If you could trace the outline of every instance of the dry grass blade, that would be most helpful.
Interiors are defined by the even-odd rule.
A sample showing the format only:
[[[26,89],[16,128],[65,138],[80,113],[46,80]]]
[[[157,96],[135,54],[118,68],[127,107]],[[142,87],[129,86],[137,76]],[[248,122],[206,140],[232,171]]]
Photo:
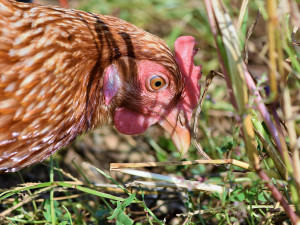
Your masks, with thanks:
[[[250,164],[234,159],[215,159],[213,160],[195,160],[191,161],[173,162],[155,162],[127,163],[111,163],[110,166],[110,170],[116,170],[124,168],[133,168],[150,167],[154,167],[179,166],[193,165],[202,164],[225,165],[230,165],[239,167],[247,171],[235,171],[238,172],[253,172],[254,170],[251,166]],[[281,178],[275,171],[269,170],[264,171],[271,177],[275,179],[281,180]]]
[[[281,207],[282,206],[275,204],[277,205],[255,205],[251,206],[251,209],[261,209],[276,210],[277,212],[281,212],[285,210]],[[203,214],[210,213],[215,213],[216,210],[221,210],[221,208],[212,210],[211,209],[207,210],[199,210],[192,212],[185,213],[179,214],[177,214],[177,216],[188,217],[199,214],[199,213]],[[294,206],[292,205],[289,206],[292,208],[294,208]],[[247,206],[247,209],[250,209],[250,206]]]
[[[143,163],[145,162],[137,163],[111,163],[110,166],[110,170],[114,170],[122,168],[133,168],[146,167],[173,166],[195,165],[200,164],[213,164],[217,165],[228,164],[234,165],[247,170],[253,170],[249,164],[238,160],[232,159],[215,159],[213,160],[195,160],[191,161],[173,162],[149,162]]]
[[[190,190],[197,191],[214,192],[223,193],[224,190],[222,186],[211,184],[200,183],[196,181],[188,181],[188,183],[175,183],[161,182],[157,182],[139,181],[136,180],[128,184],[126,184],[126,187],[132,187],[137,186],[135,187],[144,186],[153,188],[155,187],[159,187],[168,188],[166,187],[173,188],[181,188]],[[233,190],[229,189],[228,189],[230,193]]]
[[[279,28],[277,14],[276,15],[277,5],[277,1],[269,0],[267,2],[267,6],[269,14],[268,27],[268,33],[269,53],[269,73],[270,85],[272,92],[273,96],[270,96],[273,100],[277,98],[277,92],[278,86],[277,82],[276,73],[278,67],[276,63],[276,44],[278,33]]]
[[[164,181],[167,182],[174,184],[176,187],[180,188],[184,188],[190,190],[194,190],[211,192],[215,192],[222,193],[226,190],[226,193],[233,191],[229,188],[224,187],[217,185],[211,184],[201,183],[197,181],[192,181],[186,180],[183,178],[174,177],[170,176],[164,175],[148,172],[138,170],[128,169],[122,168],[124,169],[115,169],[112,171],[116,171],[132,175],[141,177],[146,178]]]
[[[241,28],[246,12],[247,12],[249,0],[243,0],[241,7],[241,8],[239,16],[237,25],[236,29],[239,30]]]

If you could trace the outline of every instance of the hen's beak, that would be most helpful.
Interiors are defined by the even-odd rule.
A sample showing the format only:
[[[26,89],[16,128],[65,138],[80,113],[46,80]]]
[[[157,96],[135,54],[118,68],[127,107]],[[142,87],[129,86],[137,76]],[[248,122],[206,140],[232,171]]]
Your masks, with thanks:
[[[183,111],[176,108],[165,117],[165,118],[158,122],[167,132],[170,136],[175,146],[182,156],[183,155],[188,151],[190,145],[191,139],[190,129],[188,123],[185,118]]]

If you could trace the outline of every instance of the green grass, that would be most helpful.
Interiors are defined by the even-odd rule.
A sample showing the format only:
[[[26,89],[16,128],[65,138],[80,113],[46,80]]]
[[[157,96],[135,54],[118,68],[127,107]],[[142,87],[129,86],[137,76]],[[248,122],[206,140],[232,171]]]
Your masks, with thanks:
[[[151,172],[153,185],[144,182],[141,176],[132,176],[125,173],[107,171],[108,159],[99,155],[100,165],[94,167],[87,164],[64,165],[65,150],[53,156],[54,161],[46,161],[44,168],[49,168],[49,174],[40,181],[37,174],[39,166],[21,172],[17,188],[11,187],[0,192],[0,215],[4,224],[180,224],[292,224],[300,217],[299,166],[299,125],[300,121],[299,110],[300,66],[297,49],[292,43],[291,36],[296,22],[291,19],[292,11],[285,14],[267,7],[267,0],[245,1],[224,1],[226,10],[218,9],[216,4],[211,7],[215,16],[208,18],[204,1],[164,0],[142,0],[124,1],[110,0],[104,1],[90,0],[80,2],[79,9],[117,16],[162,37],[172,49],[175,39],[181,35],[192,35],[196,37],[200,51],[195,59],[197,64],[203,64],[202,92],[205,86],[205,79],[212,69],[224,74],[226,79],[216,76],[210,85],[201,109],[198,125],[197,139],[206,153],[213,159],[234,159],[250,164],[249,168],[241,167],[237,164],[231,165],[198,164],[193,165],[157,167],[138,170]],[[167,136],[159,136],[159,131],[152,129],[143,136],[127,139],[122,136],[117,136],[118,140],[128,143],[131,147],[125,160],[115,157],[116,162],[137,162],[156,161],[161,162],[198,160],[202,158],[195,146],[191,147],[186,158],[182,159]],[[105,135],[98,130],[75,141],[68,151],[82,154],[85,162],[92,159],[85,156],[89,149],[95,149]],[[258,102],[245,77],[248,70],[253,74],[257,83],[256,87],[263,99]],[[220,192],[196,188],[196,183],[225,188]],[[268,97],[263,90],[275,79],[278,89],[272,89]],[[256,18],[258,9],[261,13],[248,41],[247,35]],[[179,187],[179,183],[169,181],[173,176],[187,184],[187,188]],[[262,112],[256,107],[259,103],[267,105],[269,111]],[[244,45],[248,46],[249,64],[243,64],[246,54]],[[278,23],[267,22],[271,14],[278,17]],[[278,200],[284,198],[286,203],[282,209]],[[273,133],[282,133],[282,139],[277,140]],[[277,113],[285,124],[286,130],[276,117]],[[268,65],[275,69],[275,78],[270,72]],[[158,182],[154,174],[165,175]],[[211,26],[216,23],[216,34],[212,33]],[[227,83],[231,85],[232,95],[230,99]],[[241,10],[241,3],[246,3],[245,11]],[[274,48],[267,48],[273,40]],[[271,121],[263,121],[269,114]],[[130,183],[135,180],[141,181],[137,184]],[[286,63],[286,58],[290,58],[291,63]],[[275,62],[268,61],[275,56]],[[299,42],[299,33],[295,37]]]

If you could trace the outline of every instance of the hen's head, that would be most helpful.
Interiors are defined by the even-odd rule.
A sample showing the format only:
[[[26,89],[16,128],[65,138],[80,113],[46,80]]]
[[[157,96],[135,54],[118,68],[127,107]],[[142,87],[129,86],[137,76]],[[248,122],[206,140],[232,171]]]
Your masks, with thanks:
[[[177,39],[175,43],[175,61],[172,55],[171,57],[174,61],[173,65],[157,60],[140,59],[136,60],[129,57],[121,58],[107,67],[104,73],[103,88],[105,103],[107,105],[113,105],[113,118],[115,126],[121,133],[130,135],[143,133],[151,124],[159,124],[169,133],[176,147],[181,153],[185,153],[188,149],[190,145],[190,133],[189,124],[193,111],[196,106],[199,99],[200,91],[200,87],[198,82],[201,76],[201,66],[194,66],[194,56],[196,52],[194,48],[196,43],[194,38],[190,36],[184,36]]]

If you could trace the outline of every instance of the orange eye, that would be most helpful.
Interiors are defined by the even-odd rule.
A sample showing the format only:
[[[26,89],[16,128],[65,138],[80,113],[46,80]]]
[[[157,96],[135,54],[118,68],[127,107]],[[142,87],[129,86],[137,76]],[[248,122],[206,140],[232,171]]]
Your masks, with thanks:
[[[150,79],[150,87],[154,90],[158,90],[165,86],[166,84],[166,83],[165,79],[159,76],[156,75],[154,76]]]

